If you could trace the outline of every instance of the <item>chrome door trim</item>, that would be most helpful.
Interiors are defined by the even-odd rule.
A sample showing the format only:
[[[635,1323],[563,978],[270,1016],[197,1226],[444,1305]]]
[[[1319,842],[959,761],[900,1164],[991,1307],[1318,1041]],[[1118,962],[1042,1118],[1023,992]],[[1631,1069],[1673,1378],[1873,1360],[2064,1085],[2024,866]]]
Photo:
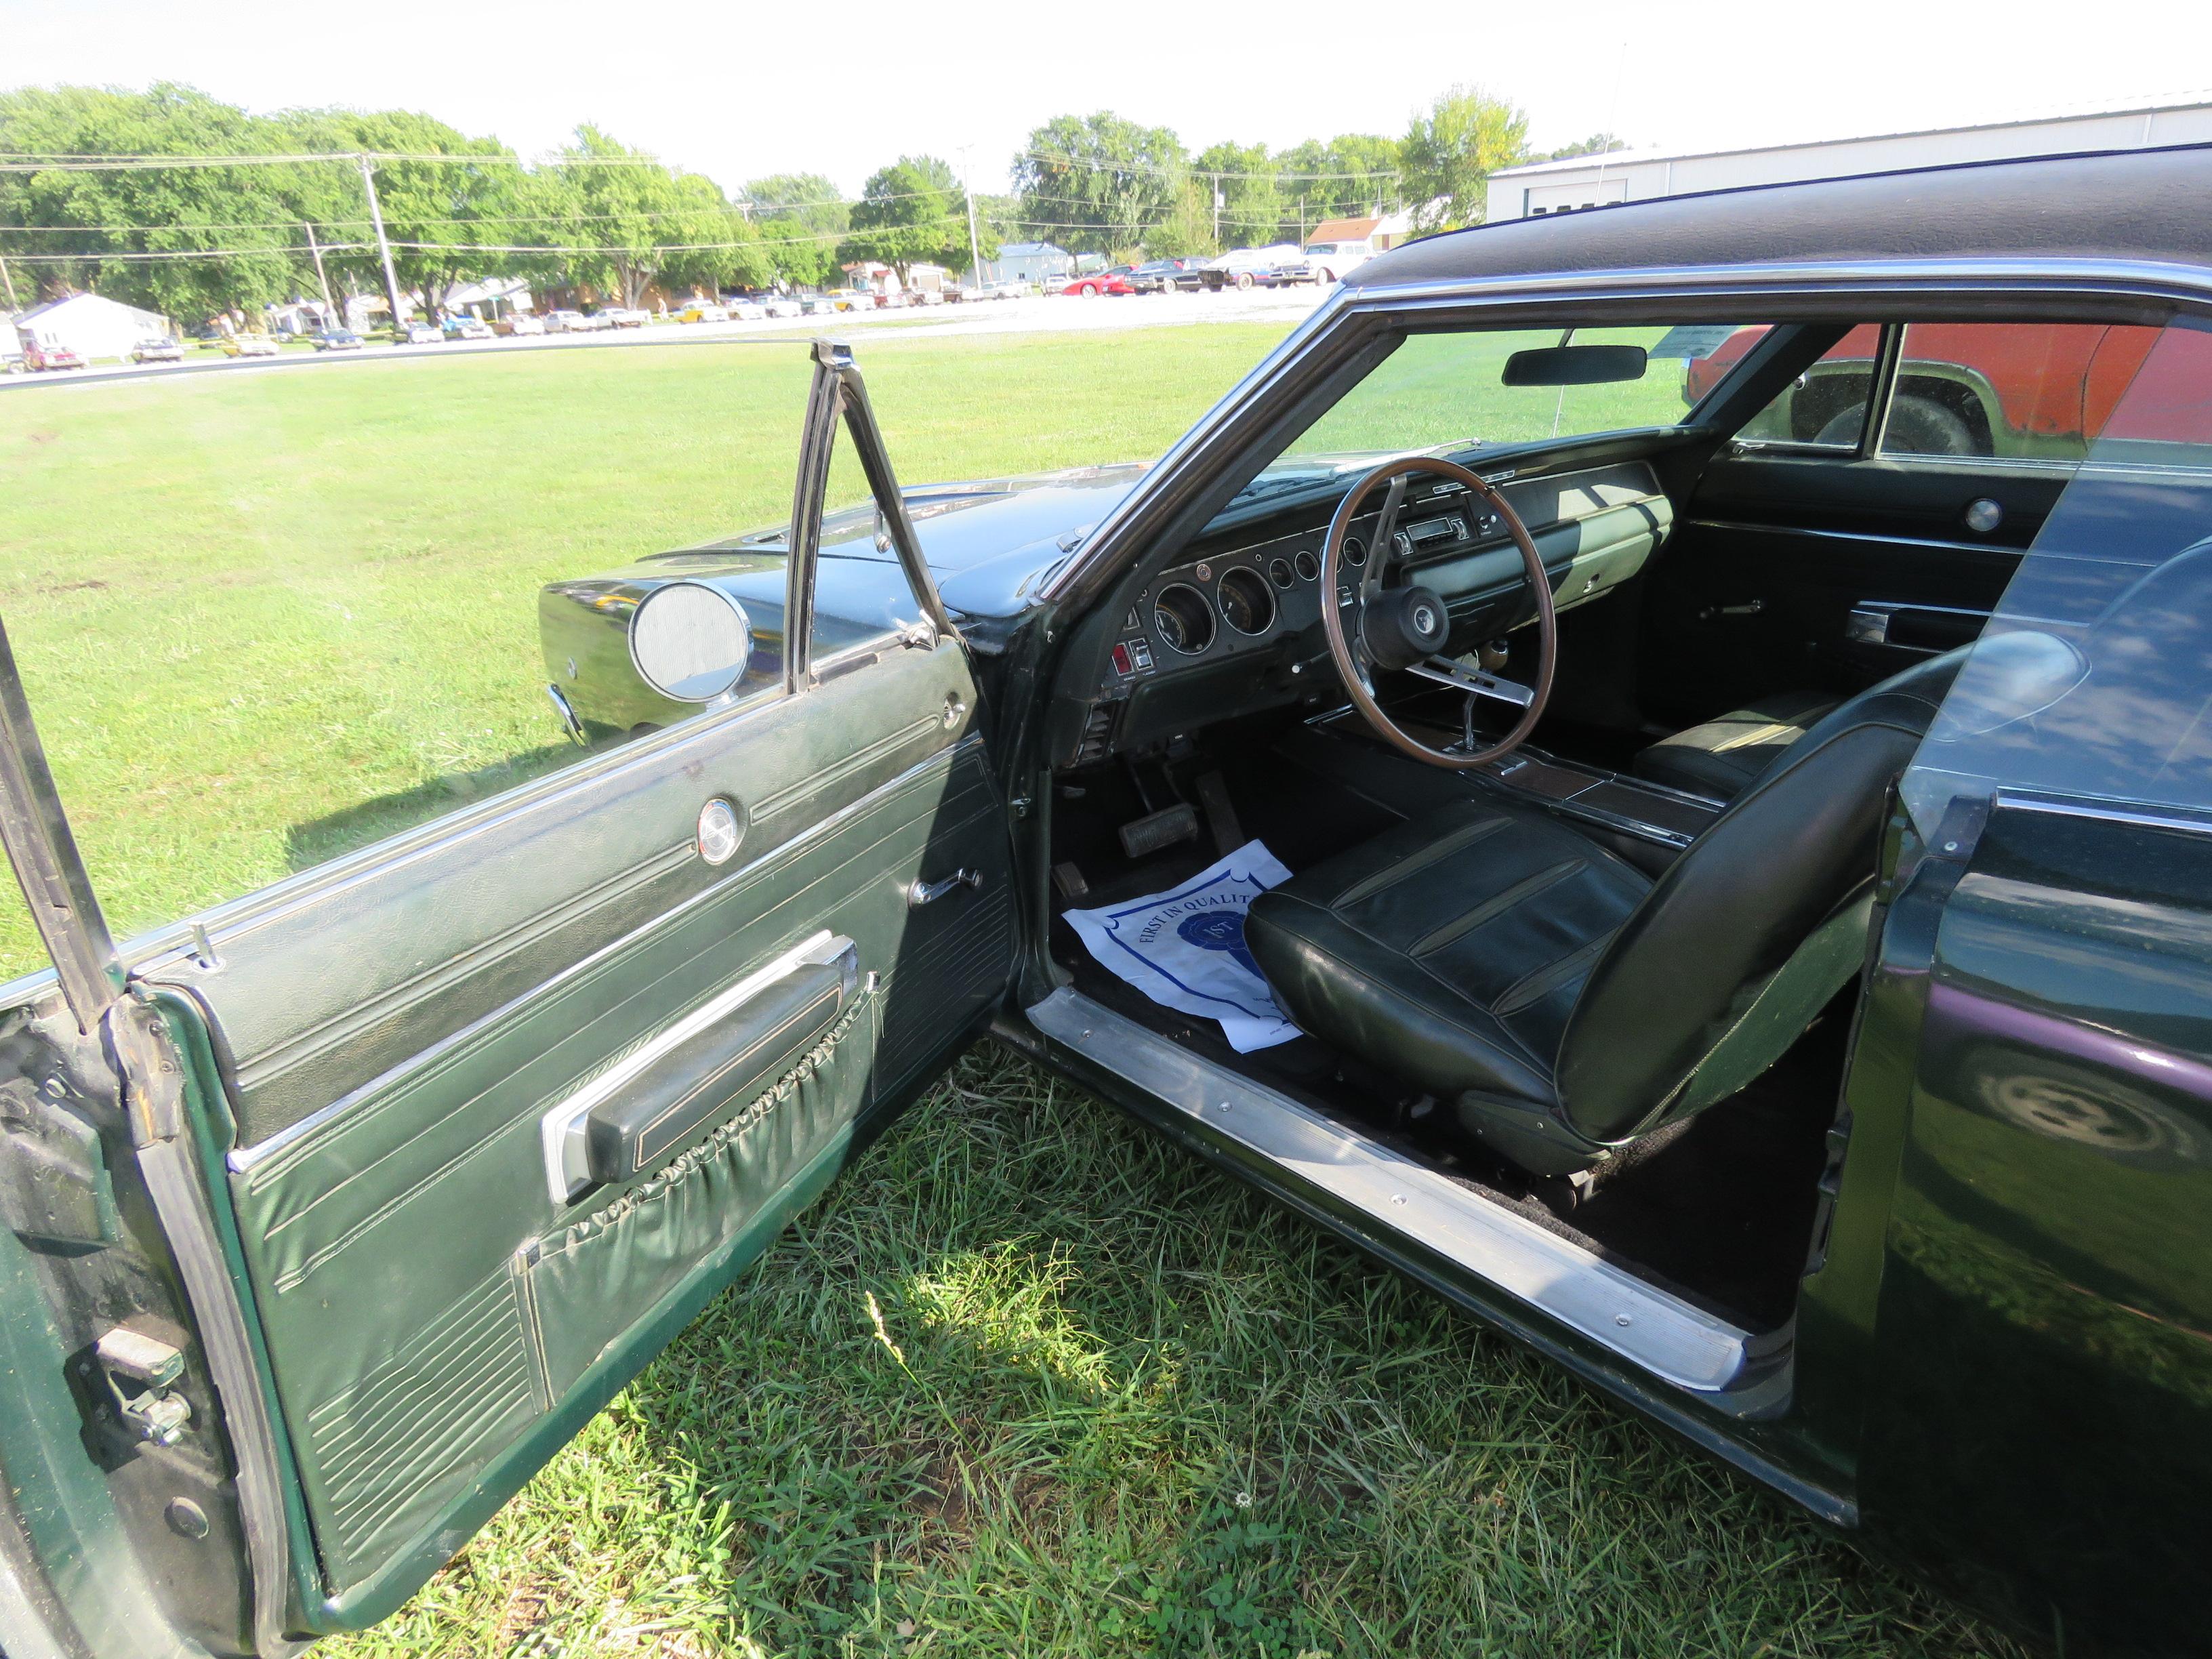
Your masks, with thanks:
[[[1996,808],[2122,823],[2139,827],[2178,830],[2201,836],[2212,835],[2212,814],[2196,814],[2185,808],[2161,808],[2141,804],[2001,787],[1995,793],[1993,805]]]
[[[1252,1151],[1293,1178],[1357,1208],[1371,1225],[1449,1261],[1668,1384],[1701,1395],[1722,1392],[1744,1375],[1751,1338],[1732,1325],[1648,1284],[1522,1216],[1470,1192],[1394,1149],[1312,1111],[1291,1098],[1195,1055],[1066,987],[1027,1009],[1030,1022],[1044,1035],[1182,1112],[1209,1135]]]
[[[843,994],[848,996],[858,980],[857,948],[854,939],[823,929],[752,971],[658,1031],[544,1112],[541,1117],[541,1143],[549,1194],[556,1206],[568,1204],[591,1184],[584,1128],[589,1113],[647,1067],[804,966],[836,964],[842,969]]]
[[[1377,322],[1395,317],[1432,324],[1454,308],[1495,307],[1507,326],[1515,313],[1600,312],[1631,301],[1707,302],[1733,298],[1765,305],[1762,320],[1796,321],[1812,307],[1860,299],[1884,301],[2024,293],[2116,302],[2166,303],[2201,314],[2212,313],[2212,269],[2165,261],[2028,258],[1784,262],[1706,266],[1654,266],[1593,271],[1537,273],[1370,287],[1341,286],[1176,442],[1038,587],[1040,599],[1054,605],[1080,594],[1122,563],[1126,541],[1145,533],[1162,497],[1186,490],[1192,465],[1230,438],[1255,406],[1274,403],[1261,395],[1334,356],[1333,335],[1358,332],[1340,325],[1354,317]]]

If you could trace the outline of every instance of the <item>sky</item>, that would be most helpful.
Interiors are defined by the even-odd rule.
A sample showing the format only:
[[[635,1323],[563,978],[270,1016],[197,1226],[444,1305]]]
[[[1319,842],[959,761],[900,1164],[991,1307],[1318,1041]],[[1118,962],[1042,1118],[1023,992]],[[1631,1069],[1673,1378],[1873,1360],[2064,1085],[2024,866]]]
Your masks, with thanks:
[[[1401,136],[1411,116],[1454,82],[1475,83],[1527,109],[1539,150],[1609,130],[1638,148],[1720,149],[2212,96],[2212,0],[2074,0],[2069,4],[1863,0],[1848,7],[1795,0],[1495,4],[1307,5],[1297,0],[1231,0],[1164,6],[1114,0],[1017,0],[1012,3],[719,3],[676,0],[654,7],[550,0],[511,9],[361,8],[233,0],[219,8],[133,0],[0,0],[0,85],[180,82],[260,112],[303,105],[413,108],[538,155],[585,120],[729,188],[771,172],[823,172],[854,195],[867,174],[905,152],[944,155],[981,191],[999,190],[1029,131],[1052,115],[1105,108],[1146,125],[1171,126],[1193,151],[1223,138],[1277,147],[1353,131]]]

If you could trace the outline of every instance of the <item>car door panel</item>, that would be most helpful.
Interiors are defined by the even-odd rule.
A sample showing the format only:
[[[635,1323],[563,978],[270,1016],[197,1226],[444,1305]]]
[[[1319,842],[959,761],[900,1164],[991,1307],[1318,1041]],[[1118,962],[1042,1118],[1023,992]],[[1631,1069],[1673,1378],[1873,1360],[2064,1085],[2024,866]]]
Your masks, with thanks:
[[[246,1266],[328,1589],[341,1603],[400,1559],[429,1562],[485,1479],[661,1310],[698,1302],[768,1238],[795,1197],[827,1180],[858,1121],[939,1059],[995,1001],[1009,970],[1012,904],[1004,813],[972,717],[975,693],[961,647],[924,649],[896,646],[807,691],[668,732],[597,766],[213,915],[205,947],[150,976],[201,1010],[222,1055],[237,1134],[228,1176]],[[604,1123],[632,1123],[628,1178],[584,1185],[572,1202],[550,1181],[546,1117],[617,1072],[619,1086],[598,1088]],[[699,807],[716,796],[735,803],[745,835],[729,864],[708,866],[692,844]],[[795,949],[826,939],[840,948],[731,1000]],[[958,875],[935,902],[916,905],[915,888]]]
[[[1689,724],[1774,690],[1826,690],[1846,695],[1905,667],[1936,647],[1937,636],[1963,643],[1993,608],[2066,481],[2063,468],[1987,463],[1877,460],[1749,453],[1717,459],[1706,469],[1667,553],[1653,572],[1645,619],[1658,648],[1644,654],[1641,692],[1645,711],[1666,723]],[[1853,612],[1871,606],[1911,616],[1884,641],[1852,624]],[[1964,519],[1968,504],[1985,498],[1998,504],[2000,523],[1987,534],[1970,531]]]

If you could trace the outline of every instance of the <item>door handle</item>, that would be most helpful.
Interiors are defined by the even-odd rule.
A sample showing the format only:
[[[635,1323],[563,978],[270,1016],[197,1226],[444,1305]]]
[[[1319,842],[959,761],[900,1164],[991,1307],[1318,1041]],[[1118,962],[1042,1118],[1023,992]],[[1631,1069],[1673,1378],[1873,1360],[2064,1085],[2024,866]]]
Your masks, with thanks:
[[[980,888],[982,878],[981,871],[963,868],[947,877],[933,882],[927,882],[918,878],[911,884],[907,891],[907,902],[909,908],[918,908],[933,902],[961,887]]]
[[[1705,607],[1699,613],[1699,620],[1709,622],[1719,617],[1755,617],[1763,613],[1765,607],[1763,599],[1754,599],[1738,605]]]

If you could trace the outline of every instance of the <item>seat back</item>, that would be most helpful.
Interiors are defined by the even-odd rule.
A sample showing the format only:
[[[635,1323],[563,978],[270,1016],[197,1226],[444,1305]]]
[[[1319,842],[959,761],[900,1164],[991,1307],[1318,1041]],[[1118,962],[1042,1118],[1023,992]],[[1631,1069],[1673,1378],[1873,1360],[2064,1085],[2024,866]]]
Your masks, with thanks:
[[[1572,1126],[1595,1140],[1616,1141],[1720,1099],[1773,1063],[1859,965],[1889,786],[1912,758],[1968,650],[1966,647],[1917,665],[1845,702],[1808,732],[1753,787],[1738,798],[1671,866],[1623,925],[1590,974],[1565,1030],[1556,1075],[1560,1106]]]

